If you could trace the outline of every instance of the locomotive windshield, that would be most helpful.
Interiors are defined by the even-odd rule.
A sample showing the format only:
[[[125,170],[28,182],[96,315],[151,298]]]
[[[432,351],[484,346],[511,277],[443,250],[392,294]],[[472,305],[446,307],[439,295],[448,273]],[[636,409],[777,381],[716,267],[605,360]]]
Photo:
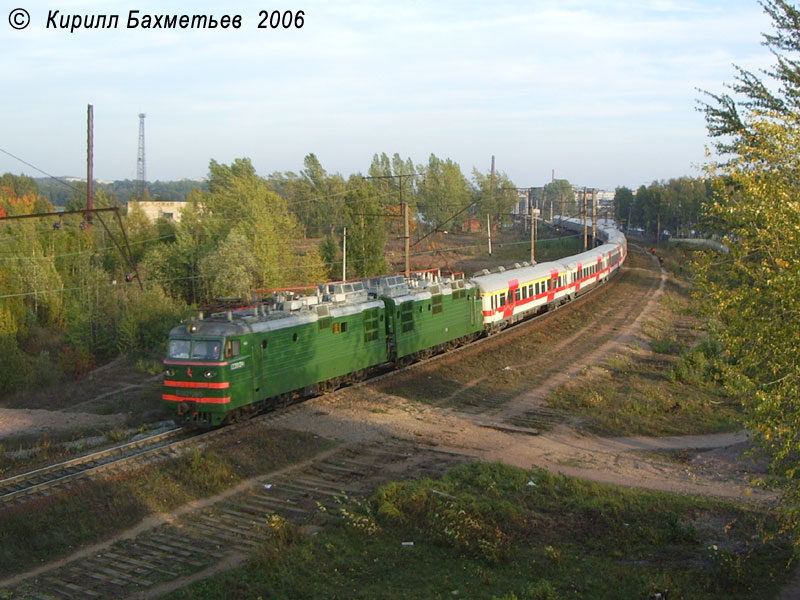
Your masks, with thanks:
[[[220,356],[221,341],[217,340],[184,340],[174,339],[169,341],[168,350],[168,359],[219,360]]]

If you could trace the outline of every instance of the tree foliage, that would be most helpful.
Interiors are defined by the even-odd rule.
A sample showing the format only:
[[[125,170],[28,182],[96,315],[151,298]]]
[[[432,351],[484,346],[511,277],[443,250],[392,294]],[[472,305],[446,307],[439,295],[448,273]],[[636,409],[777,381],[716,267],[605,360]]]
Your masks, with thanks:
[[[711,196],[710,181],[704,178],[698,179],[683,177],[663,182],[654,182],[647,186],[642,185],[635,192],[625,187],[617,188],[614,201],[615,219],[630,229],[639,228],[646,234],[660,237],[662,230],[667,229],[674,235],[679,235],[697,227],[700,220],[701,207]]]
[[[418,166],[418,170],[422,175],[419,190],[418,208],[431,228],[435,229],[441,227],[458,230],[469,215],[467,210],[472,202],[472,189],[470,183],[463,174],[458,164],[449,159],[441,160],[432,153],[426,166]]]
[[[564,179],[557,179],[545,185],[544,190],[544,200],[542,214],[549,219],[556,215],[572,217],[578,216],[580,212],[576,198],[572,187],[568,180]]]
[[[786,526],[800,542],[800,354],[798,335],[800,324],[800,138],[800,13],[785,2],[771,1],[763,3],[778,33],[765,35],[766,44],[775,54],[777,64],[764,74],[767,81],[739,68],[733,90],[741,97],[713,96],[717,103],[705,106],[711,136],[726,135],[722,148],[733,154],[727,162],[708,166],[709,175],[714,178],[715,197],[707,206],[708,226],[724,238],[731,255],[704,264],[699,282],[728,358],[730,381],[743,395],[748,428],[768,452],[776,480],[784,489],[783,514]]]
[[[505,222],[510,220],[511,209],[518,201],[516,188],[508,176],[504,173],[483,173],[473,168],[473,180],[476,188],[474,194],[476,205],[475,213],[483,222],[488,214],[494,220]]]
[[[385,258],[385,247],[388,234],[382,214],[381,200],[374,192],[372,185],[365,185],[361,177],[354,175],[348,181],[348,190],[345,196],[345,220],[347,227],[347,255],[348,277],[367,277],[381,274],[387,272],[387,264]]]
[[[797,58],[800,51],[800,10],[784,0],[764,0],[760,3],[771,18],[775,31],[763,34],[764,44],[774,55],[776,62],[771,69],[763,71],[760,75],[734,64],[736,72],[733,83],[726,86],[732,93],[714,93],[702,90],[708,101],[701,102],[700,110],[704,111],[710,135],[716,139],[716,146],[721,154],[729,152],[739,154],[739,144],[750,144],[748,139],[761,133],[756,125],[760,115],[779,120],[789,118],[800,110],[800,63]]]

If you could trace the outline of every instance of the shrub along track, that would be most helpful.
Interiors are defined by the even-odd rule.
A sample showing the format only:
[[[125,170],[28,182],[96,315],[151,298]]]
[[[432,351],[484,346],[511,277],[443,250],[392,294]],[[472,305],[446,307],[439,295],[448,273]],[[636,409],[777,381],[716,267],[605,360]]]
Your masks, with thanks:
[[[631,457],[631,449],[699,448],[732,447],[744,438],[733,435],[662,439],[643,438],[611,439],[576,434],[568,425],[573,418],[545,408],[542,401],[552,389],[575,373],[635,341],[638,328],[659,297],[665,275],[640,254],[613,282],[572,304],[575,310],[559,311],[477,345],[406,370],[311,400],[271,419],[257,422],[253,426],[297,429],[344,441],[343,445],[302,464],[247,481],[217,497],[189,505],[172,514],[152,518],[112,541],[88,548],[64,560],[0,582],[14,597],[71,598],[123,597],[150,598],[241,563],[270,535],[272,514],[304,526],[318,527],[337,512],[339,497],[368,495],[385,481],[439,474],[458,461],[473,457],[525,467],[540,466],[596,480],[688,493],[740,498],[747,485],[723,472],[732,454],[714,454],[716,478],[702,466]],[[510,345],[524,349],[517,363],[500,367],[492,362],[493,349]],[[460,385],[448,378],[451,369],[465,369],[481,376]],[[492,377],[511,377],[511,391],[493,395]],[[416,401],[392,394],[393,390],[412,391]],[[590,321],[581,316],[583,308],[601,317]],[[541,352],[542,336],[548,345],[546,354]],[[763,499],[762,494],[752,493],[751,499]],[[541,433],[541,424],[553,429]]]

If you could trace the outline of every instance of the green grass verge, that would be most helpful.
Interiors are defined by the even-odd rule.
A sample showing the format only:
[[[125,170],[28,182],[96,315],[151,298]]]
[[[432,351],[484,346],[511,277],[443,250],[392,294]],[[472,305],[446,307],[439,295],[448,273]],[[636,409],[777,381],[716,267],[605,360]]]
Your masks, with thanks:
[[[250,564],[167,595],[168,600],[198,600],[222,597],[288,599],[313,598],[469,598],[506,600],[577,598],[610,599],[646,597],[670,589],[670,598],[699,600],[720,598],[735,599],[772,597],[786,578],[786,566],[792,555],[791,545],[775,538],[768,544],[760,542],[764,516],[741,507],[710,500],[597,484],[540,471],[527,471],[502,465],[470,463],[455,467],[441,479],[397,482],[384,486],[367,501],[351,501],[340,510],[338,523],[313,536],[298,536],[287,523],[273,520],[271,531]]]
[[[305,459],[333,445],[331,441],[309,434],[292,431],[268,430],[253,427],[243,430],[236,443],[227,448],[221,441],[201,451],[196,450],[176,459],[166,461],[105,480],[85,482],[62,493],[14,507],[6,508],[0,513],[0,530],[3,542],[0,546],[0,573],[10,575],[72,552],[80,547],[106,539],[136,524],[148,515],[163,511],[173,510],[188,502],[217,494],[247,478],[274,470]]]
[[[548,399],[548,406],[580,415],[584,420],[582,427],[602,435],[678,435],[712,433],[741,429],[741,401],[724,386],[721,348],[709,338],[687,283],[670,280],[654,315],[642,328],[651,352],[626,352],[613,356],[598,368],[592,369],[555,390]],[[665,251],[665,265],[680,264],[688,259],[680,249],[674,252]]]

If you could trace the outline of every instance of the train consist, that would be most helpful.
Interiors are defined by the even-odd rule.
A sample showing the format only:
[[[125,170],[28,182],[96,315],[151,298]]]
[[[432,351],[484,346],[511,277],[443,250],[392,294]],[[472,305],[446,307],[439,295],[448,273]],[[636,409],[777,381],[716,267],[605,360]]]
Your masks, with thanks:
[[[597,248],[553,262],[487,270],[471,278],[443,277],[429,270],[407,278],[401,275],[383,276],[369,280],[321,285],[313,295],[300,296],[277,294],[247,308],[220,312],[177,326],[169,334],[162,399],[183,423],[205,426],[223,425],[271,407],[285,406],[295,400],[331,390],[362,379],[377,369],[401,366],[494,333],[511,324],[562,304],[607,280],[622,266],[627,254],[627,240],[618,230],[599,226]],[[576,220],[558,219],[560,227],[576,230],[584,226]]]

